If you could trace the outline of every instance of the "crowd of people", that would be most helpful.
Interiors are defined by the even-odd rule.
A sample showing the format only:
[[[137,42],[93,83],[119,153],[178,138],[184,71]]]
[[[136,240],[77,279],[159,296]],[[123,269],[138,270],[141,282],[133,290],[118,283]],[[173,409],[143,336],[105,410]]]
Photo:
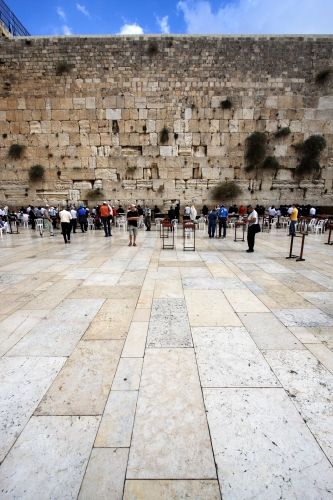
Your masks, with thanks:
[[[95,206],[91,209],[81,204],[77,208],[74,203],[61,210],[56,207],[46,204],[42,206],[34,206],[30,205],[25,208],[22,206],[18,211],[10,211],[7,206],[0,207],[0,227],[4,228],[7,232],[11,232],[10,222],[14,221],[19,225],[25,223],[35,230],[37,221],[41,221],[38,226],[39,233],[42,238],[47,231],[53,238],[55,229],[60,225],[65,244],[70,242],[70,235],[80,227],[82,233],[86,233],[88,229],[88,220],[92,220],[95,229],[104,229],[105,237],[112,237],[111,228],[118,216],[126,217],[129,234],[129,246],[135,246],[139,227],[145,226],[146,230],[150,232],[152,219],[159,217],[168,218],[170,222],[179,221],[180,215],[180,204],[171,205],[166,215],[160,209],[156,204],[152,210],[147,203],[145,206],[131,204],[127,209],[126,215],[121,203],[117,208],[104,201],[102,205]],[[204,205],[199,215],[194,205],[185,204],[183,215],[183,219],[194,222],[202,216],[208,223],[208,238],[214,238],[218,229],[218,238],[226,238],[226,234],[229,216],[239,216],[248,226],[248,252],[253,252],[255,233],[260,232],[259,217],[265,215],[274,216],[284,216],[290,218],[290,235],[295,233],[295,225],[299,216],[315,216],[320,214],[319,208],[309,205],[281,205],[276,208],[273,204],[266,210],[264,206],[258,204],[254,207],[250,204],[246,207],[242,204],[238,207],[235,203],[228,208],[223,204],[217,205],[211,209]]]

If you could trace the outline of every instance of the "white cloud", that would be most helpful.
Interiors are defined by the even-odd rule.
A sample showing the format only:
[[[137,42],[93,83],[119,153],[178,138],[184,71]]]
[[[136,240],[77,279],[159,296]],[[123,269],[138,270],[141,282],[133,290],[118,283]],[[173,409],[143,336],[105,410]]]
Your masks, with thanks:
[[[205,0],[193,3],[189,0],[181,0],[177,6],[184,16],[188,33],[199,34],[316,34],[332,34],[333,0],[328,0],[286,0],[237,0],[220,7],[217,11],[213,13],[211,3]]]
[[[163,18],[156,17],[156,21],[160,28],[161,32],[165,34],[169,34],[170,32],[170,27],[168,24],[168,16],[161,17]]]
[[[91,17],[89,12],[86,9],[84,5],[79,5],[81,4],[77,3],[76,6],[79,11],[89,18]]]
[[[72,34],[72,29],[66,25],[63,25],[62,28],[63,34],[66,35],[72,35],[73,33]]]
[[[119,34],[123,35],[127,35],[144,34],[144,32],[142,28],[138,25],[136,23],[130,24],[125,23],[122,27]]]
[[[67,21],[65,12],[64,12],[63,8],[59,7],[57,7],[57,13],[62,20],[66,22]]]

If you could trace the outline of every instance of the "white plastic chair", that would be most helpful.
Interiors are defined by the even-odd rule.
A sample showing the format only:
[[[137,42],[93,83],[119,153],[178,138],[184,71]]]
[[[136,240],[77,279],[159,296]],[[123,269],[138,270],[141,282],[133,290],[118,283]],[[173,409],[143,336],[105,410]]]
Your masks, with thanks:
[[[43,220],[42,218],[39,218],[35,219],[35,228],[37,232],[41,233],[43,230]]]
[[[172,219],[174,220],[171,220],[172,225],[173,223],[174,229],[175,234],[177,234],[177,226],[178,220],[176,219]]]
[[[120,228],[124,228],[125,231],[127,227],[127,220],[124,216],[120,216],[122,217],[119,217],[118,222],[118,227]]]
[[[315,227],[315,233],[318,234],[318,232],[324,233],[323,232],[323,230],[325,222],[324,220],[320,220]]]
[[[88,230],[95,230],[95,228],[94,219],[92,217],[88,217],[87,220],[88,226]]]
[[[234,218],[230,218],[228,221],[228,227],[230,228],[234,228],[236,219]]]
[[[206,218],[203,216],[199,218],[198,221],[198,229],[201,229],[200,225],[201,227],[202,225],[202,229],[205,229],[206,222]]]
[[[271,221],[271,228],[275,228],[276,230],[277,218],[278,217],[274,217]]]
[[[156,218],[155,221],[156,227],[156,231],[159,231],[160,229],[162,218]]]

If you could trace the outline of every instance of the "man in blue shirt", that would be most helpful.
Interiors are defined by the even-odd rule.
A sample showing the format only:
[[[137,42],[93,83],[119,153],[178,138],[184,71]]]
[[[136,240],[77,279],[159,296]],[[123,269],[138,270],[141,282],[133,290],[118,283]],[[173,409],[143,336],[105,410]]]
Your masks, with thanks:
[[[220,209],[218,210],[219,230],[219,238],[221,238],[221,237],[222,225],[223,227],[223,238],[227,237],[226,236],[226,229],[228,221],[228,209],[223,206],[225,205],[221,205]]]

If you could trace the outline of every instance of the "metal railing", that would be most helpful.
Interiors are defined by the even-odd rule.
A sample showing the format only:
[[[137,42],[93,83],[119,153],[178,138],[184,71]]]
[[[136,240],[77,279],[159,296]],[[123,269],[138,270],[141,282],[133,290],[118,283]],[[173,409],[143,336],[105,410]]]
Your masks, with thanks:
[[[6,29],[14,36],[31,36],[30,34],[12,12],[3,0],[0,0],[0,21],[2,21]]]

